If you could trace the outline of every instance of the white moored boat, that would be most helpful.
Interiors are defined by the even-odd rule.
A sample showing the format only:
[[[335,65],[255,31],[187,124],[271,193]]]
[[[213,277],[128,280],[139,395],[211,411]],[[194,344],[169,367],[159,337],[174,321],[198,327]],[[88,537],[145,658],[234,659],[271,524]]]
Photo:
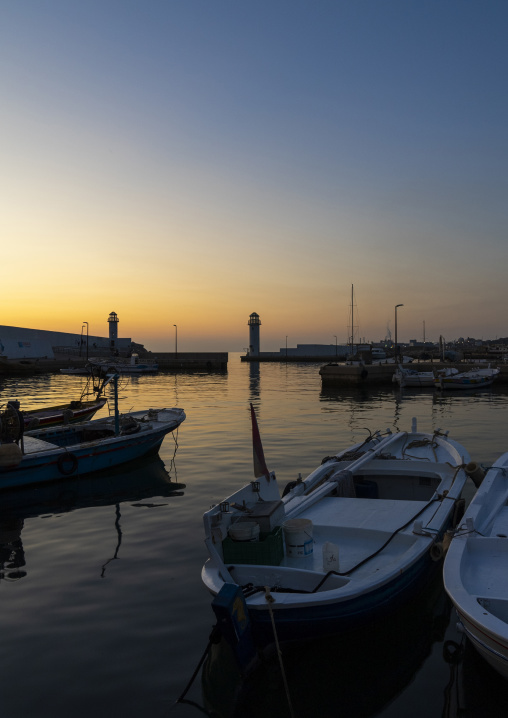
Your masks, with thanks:
[[[398,365],[398,366],[392,378],[393,383],[398,383],[401,388],[406,387],[429,387],[434,388],[436,384],[436,378],[445,377],[452,377],[458,374],[458,370],[454,368],[439,369],[435,371],[419,371],[416,369],[409,368]]]
[[[101,375],[110,375],[115,372],[121,374],[132,374],[134,375],[156,373],[158,372],[158,365],[157,361],[149,362],[142,362],[137,354],[133,354],[129,359],[113,357],[109,359],[105,358],[93,358],[88,362],[86,366],[71,367],[60,369],[61,374],[78,375],[86,375],[92,372],[97,376]]]
[[[396,370],[392,378],[392,382],[399,384],[400,387],[434,387],[435,376],[433,371],[420,371],[413,369],[403,367],[399,365]]]
[[[370,435],[366,440],[323,460],[322,464],[305,479],[292,482],[281,493],[275,475],[266,469],[252,409],[255,457],[261,457],[255,469],[256,479],[204,514],[204,526],[209,558],[202,570],[202,580],[213,596],[236,590],[244,602],[256,643],[265,644],[274,641],[274,625],[279,639],[303,638],[350,629],[395,609],[417,593],[440,564],[444,532],[452,525],[460,505],[461,492],[467,477],[464,467],[470,460],[464,448],[439,431],[424,433],[417,431],[415,419],[411,431]]]
[[[508,555],[508,453],[504,453],[488,471],[469,506],[451,543],[444,566],[444,580],[445,588],[457,611],[461,627],[479,653],[504,677],[508,679],[508,579],[507,575]]]

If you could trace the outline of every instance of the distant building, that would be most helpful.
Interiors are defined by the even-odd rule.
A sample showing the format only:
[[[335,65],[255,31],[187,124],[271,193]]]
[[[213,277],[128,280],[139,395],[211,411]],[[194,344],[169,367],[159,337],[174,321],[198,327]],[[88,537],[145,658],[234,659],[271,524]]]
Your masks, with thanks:
[[[116,318],[113,344],[111,344],[111,323],[108,337],[87,334],[84,322],[80,333],[69,333],[0,325],[0,356],[10,359],[20,359],[55,358],[55,354],[64,354],[87,357],[87,343],[89,356],[105,355],[111,353],[112,348],[127,352],[132,344],[131,338],[117,339],[117,333],[118,319],[116,313],[111,313],[110,317],[114,314]]]

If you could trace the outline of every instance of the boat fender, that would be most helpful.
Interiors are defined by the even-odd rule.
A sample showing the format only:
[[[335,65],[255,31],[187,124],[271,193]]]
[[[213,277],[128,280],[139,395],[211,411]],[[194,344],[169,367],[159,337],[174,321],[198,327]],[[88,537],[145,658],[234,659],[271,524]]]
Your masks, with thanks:
[[[445,662],[452,665],[456,665],[460,664],[463,656],[464,650],[464,645],[451,640],[446,640],[443,645],[443,658]]]
[[[478,488],[482,482],[485,475],[485,472],[481,466],[475,462],[471,461],[466,465],[465,470],[466,474],[471,478],[476,488]]]
[[[65,452],[59,456],[57,463],[60,472],[65,475],[69,475],[75,472],[78,466],[78,460],[75,454],[69,452]]]
[[[442,542],[435,542],[430,549],[430,556],[433,561],[440,561],[444,555],[444,551]]]
[[[23,457],[20,447],[15,443],[4,443],[0,445],[0,467],[5,468],[10,468],[18,465],[21,461]]]

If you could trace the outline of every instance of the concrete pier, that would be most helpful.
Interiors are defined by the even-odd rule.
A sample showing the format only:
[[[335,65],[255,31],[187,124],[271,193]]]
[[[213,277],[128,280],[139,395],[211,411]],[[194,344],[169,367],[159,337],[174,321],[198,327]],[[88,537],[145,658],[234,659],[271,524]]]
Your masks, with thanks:
[[[228,352],[179,352],[176,354],[173,352],[162,353],[164,352],[155,352],[150,355],[152,361],[157,361],[159,366],[159,371],[184,371],[201,370],[216,371],[227,371],[228,359]]]
[[[329,385],[344,386],[383,384],[391,383],[395,370],[395,364],[354,365],[329,363],[321,367],[319,371],[323,384]],[[412,368],[418,371],[425,372],[454,367],[460,372],[468,371],[479,366],[487,366],[487,364],[461,363],[421,362],[401,365],[407,368]],[[500,364],[501,372],[495,383],[503,384],[508,383],[508,365]]]
[[[228,357],[228,352],[180,352],[176,354],[172,352],[151,353],[145,356],[140,356],[140,361],[158,361],[159,371],[177,372],[182,371],[208,371],[223,372],[227,371]],[[85,357],[67,356],[60,354],[54,359],[43,358],[35,359],[12,360],[0,358],[0,375],[19,375],[49,373],[56,373],[68,367],[83,367],[89,362]],[[110,360],[114,363],[114,356]]]

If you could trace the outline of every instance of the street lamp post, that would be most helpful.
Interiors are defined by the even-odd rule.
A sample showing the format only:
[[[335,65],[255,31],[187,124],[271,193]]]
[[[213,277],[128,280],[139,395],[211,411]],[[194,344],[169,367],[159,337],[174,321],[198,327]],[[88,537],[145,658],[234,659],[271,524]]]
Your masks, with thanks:
[[[335,354],[337,358],[337,337],[338,336],[334,335],[336,341],[335,342],[335,347],[336,349]]]
[[[398,349],[397,330],[397,309],[400,307],[405,306],[402,304],[399,304],[395,305],[395,362],[398,363]]]
[[[286,334],[285,341],[285,348],[286,362],[287,360],[287,341],[288,337]]]
[[[88,362],[89,354],[89,323],[86,321],[81,322],[86,325],[87,332],[86,337],[86,358]]]
[[[177,324],[173,325],[175,328],[175,360],[177,360],[178,349],[177,348]]]

